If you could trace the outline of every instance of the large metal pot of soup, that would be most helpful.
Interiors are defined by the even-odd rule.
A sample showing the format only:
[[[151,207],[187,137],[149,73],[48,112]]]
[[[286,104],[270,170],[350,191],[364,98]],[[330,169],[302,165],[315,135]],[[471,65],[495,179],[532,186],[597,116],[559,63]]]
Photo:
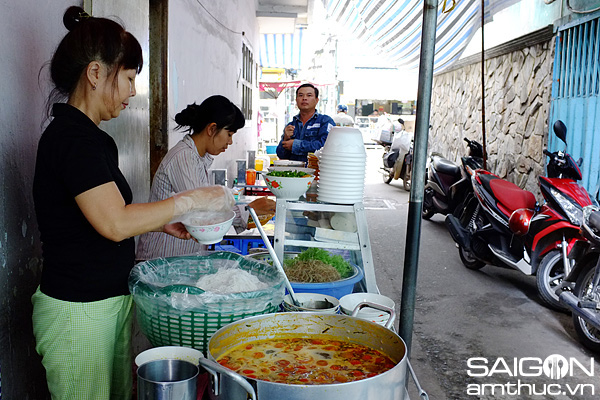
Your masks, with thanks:
[[[281,399],[292,400],[308,399],[347,400],[352,399],[371,400],[404,400],[407,363],[405,343],[397,334],[383,326],[355,317],[336,314],[304,313],[275,313],[247,318],[227,325],[216,332],[209,341],[207,359],[200,359],[200,363],[213,377],[212,398],[222,400],[245,400],[249,398],[263,400]],[[284,360],[274,361],[278,351],[285,346],[279,342],[298,342],[298,346],[288,350],[299,350],[298,354],[293,354],[292,364]],[[285,377],[293,368],[297,372],[299,367],[310,371],[323,371],[311,374],[307,373],[293,383],[287,383],[286,379],[279,380],[277,376]],[[273,360],[273,365],[256,363],[256,358],[263,359]],[[295,361],[314,363],[305,366],[294,364]],[[360,380],[351,380],[346,377],[358,374]],[[385,366],[384,372],[376,372],[378,366]],[[259,369],[266,373],[270,380],[265,380]],[[263,347],[266,339],[273,348]],[[333,376],[333,382],[323,379]],[[346,349],[336,354],[335,349]]]

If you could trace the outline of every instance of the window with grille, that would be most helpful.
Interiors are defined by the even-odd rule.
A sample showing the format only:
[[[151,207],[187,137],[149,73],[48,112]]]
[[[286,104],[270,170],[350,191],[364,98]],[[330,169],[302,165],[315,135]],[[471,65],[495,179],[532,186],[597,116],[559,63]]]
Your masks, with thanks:
[[[595,18],[583,23],[569,25],[560,30],[556,44],[555,62],[556,98],[562,98],[592,96],[598,96],[600,92],[600,18]]]
[[[242,89],[242,111],[246,119],[248,120],[252,119],[252,88],[253,80],[254,62],[252,50],[244,43],[242,43],[242,71],[241,75]]]

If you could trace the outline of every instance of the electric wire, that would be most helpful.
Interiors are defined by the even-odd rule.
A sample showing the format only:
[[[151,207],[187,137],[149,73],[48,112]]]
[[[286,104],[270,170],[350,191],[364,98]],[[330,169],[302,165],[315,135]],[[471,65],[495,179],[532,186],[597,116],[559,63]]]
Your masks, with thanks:
[[[220,25],[227,30],[235,34],[238,34],[243,35],[244,33],[245,32],[241,32],[235,31],[226,26],[213,15],[200,1],[201,0],[196,0],[196,1],[205,11],[208,14]]]

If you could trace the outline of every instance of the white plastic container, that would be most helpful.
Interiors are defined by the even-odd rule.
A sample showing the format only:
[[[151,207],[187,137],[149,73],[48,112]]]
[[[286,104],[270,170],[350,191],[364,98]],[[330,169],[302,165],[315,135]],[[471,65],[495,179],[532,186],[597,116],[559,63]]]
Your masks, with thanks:
[[[395,303],[391,298],[375,293],[353,293],[342,297],[340,300],[340,307],[343,314],[351,315],[358,304],[365,302],[368,302],[384,306],[389,308],[394,309]],[[373,308],[365,307],[360,310],[356,317],[382,325],[385,325],[388,321],[390,314]]]

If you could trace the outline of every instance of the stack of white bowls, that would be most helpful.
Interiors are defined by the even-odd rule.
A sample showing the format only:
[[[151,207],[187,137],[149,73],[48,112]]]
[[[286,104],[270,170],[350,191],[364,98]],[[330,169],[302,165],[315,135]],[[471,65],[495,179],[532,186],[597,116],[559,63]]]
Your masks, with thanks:
[[[362,135],[359,129],[347,127],[332,127],[324,146],[321,150],[315,153],[319,159],[319,178],[317,192],[319,201],[340,204],[352,204],[363,201],[366,164],[366,153]]]

